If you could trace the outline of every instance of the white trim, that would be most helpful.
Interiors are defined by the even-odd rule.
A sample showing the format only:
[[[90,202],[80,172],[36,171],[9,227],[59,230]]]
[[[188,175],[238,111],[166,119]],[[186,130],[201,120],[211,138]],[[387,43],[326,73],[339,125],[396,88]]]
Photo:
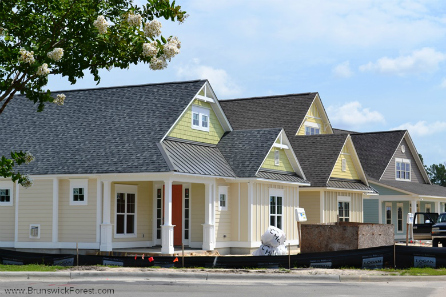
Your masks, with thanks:
[[[15,243],[13,242],[15,241],[0,241],[0,247],[3,248],[14,248]]]
[[[58,242],[58,236],[59,216],[59,180],[55,178],[54,180],[53,178],[53,196],[52,217],[52,242]]]
[[[321,126],[320,124],[308,121],[305,121],[304,126],[307,127],[316,128],[320,130]]]
[[[196,95],[195,98],[196,99],[200,101],[212,103],[215,103],[214,99],[204,96],[200,95]]]
[[[100,243],[100,227],[102,220],[102,182],[98,177],[97,182],[97,192],[96,197],[97,201],[96,220],[96,242],[99,243]]]
[[[19,220],[18,222],[19,214],[19,185],[17,181],[15,184],[16,192],[15,217],[15,230],[14,241],[17,242],[18,242],[18,234]]]
[[[274,142],[273,147],[276,148],[287,150],[290,149],[288,145],[281,144],[275,143]]]
[[[395,180],[399,181],[403,181],[410,182],[412,177],[412,166],[411,161],[410,159],[400,158],[395,158]],[[401,178],[397,178],[397,171],[398,173],[397,167],[397,163],[405,164],[409,164],[409,179]],[[401,170],[400,168],[400,172],[404,172]],[[403,171],[406,172],[406,170]]]
[[[10,181],[0,181],[0,189],[10,190],[9,191],[9,202],[0,202],[0,207],[7,206],[13,206],[14,196],[14,182]]]
[[[281,223],[280,230],[284,230],[285,225],[284,211],[285,207],[284,203],[285,199],[285,193],[284,189],[270,188],[269,187],[268,196],[268,225],[271,225],[271,216],[274,216],[276,219],[275,221],[276,223],[275,227],[279,228],[277,225],[277,217],[281,217]],[[277,213],[277,207],[278,203],[276,199],[276,212],[275,214],[271,214],[271,209],[270,200],[272,196],[278,198],[276,197],[281,197],[281,205],[282,213],[280,214]]]
[[[325,223],[324,210],[325,212],[325,201],[324,197],[325,192],[324,191],[320,191],[320,223]]]
[[[83,205],[81,206],[88,205],[88,179],[70,179],[70,202],[70,206]],[[74,201],[73,195],[73,189],[75,188],[83,188],[84,190],[84,200],[82,201]]]
[[[238,186],[238,225],[238,241],[240,241],[241,231],[241,209],[240,211],[241,205],[241,184],[239,181]]]
[[[396,226],[397,233],[403,233],[404,229],[404,204],[402,202],[398,202],[397,204],[396,219],[397,219]],[[401,231],[399,230],[398,229],[398,219],[399,221],[398,214],[398,208],[401,207],[402,211],[401,227],[402,227]]]
[[[347,216],[339,217],[339,219],[344,218],[344,222],[347,217],[350,223],[351,222],[352,216],[352,200],[351,196],[337,196],[336,210],[336,214],[339,215],[339,202],[349,203],[349,209],[348,207],[349,212],[348,213],[348,218]]]
[[[115,221],[114,228],[114,238],[133,238],[137,237],[137,215],[138,185],[131,185],[115,184],[114,203],[114,217]],[[135,194],[135,210],[133,214],[134,216],[134,232],[127,234],[126,228],[127,224],[126,219],[124,221],[124,234],[117,234],[117,193],[131,194]],[[126,206],[125,218],[127,218],[127,196],[125,196],[125,208]]]
[[[218,201],[218,210],[221,211],[227,211],[228,209],[228,203],[229,199],[228,194],[228,186],[218,186],[218,197],[217,195]],[[224,207],[220,206],[220,196],[223,195],[224,195],[225,206]]]
[[[390,206],[390,224],[393,224],[392,220],[393,218],[393,203],[391,202],[385,202],[384,209],[384,222],[385,220],[384,224],[388,224],[387,221],[387,207]]]
[[[40,224],[30,224],[29,227],[29,238],[32,239],[40,239],[41,229]],[[32,236],[31,234],[31,230],[37,227],[37,236]]]
[[[152,242],[153,242],[157,245],[161,245],[161,238],[157,240],[157,218],[158,220],[157,213],[157,190],[160,189],[161,191],[161,212],[163,209],[163,183],[161,182],[153,182],[153,189],[152,194],[153,206],[152,227]],[[163,215],[164,214],[161,214],[161,219]],[[163,229],[160,229],[160,233],[161,231]],[[162,226],[162,221],[161,224]]]
[[[347,170],[347,160],[345,158],[341,157],[341,170],[342,172],[346,172]]]

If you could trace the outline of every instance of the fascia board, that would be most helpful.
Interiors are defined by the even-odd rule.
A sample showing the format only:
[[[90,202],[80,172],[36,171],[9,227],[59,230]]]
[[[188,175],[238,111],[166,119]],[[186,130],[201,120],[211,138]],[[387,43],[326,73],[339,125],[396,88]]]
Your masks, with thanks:
[[[359,171],[361,175],[362,179],[361,179],[368,187],[369,185],[368,180],[364,171],[360,160],[355,147],[352,139],[350,134],[348,135],[349,143],[353,149],[353,152],[356,159],[356,162],[353,164],[357,163],[358,166],[359,164]],[[355,165],[355,168],[358,172],[358,167],[357,169]]]
[[[233,129],[231,125],[219,103],[219,100],[216,95],[213,89],[208,80],[206,80],[206,84],[205,87],[207,86],[211,92],[213,97],[215,100],[215,102],[213,104],[219,108],[215,109],[214,110],[214,114],[215,112],[220,123],[225,130],[226,131],[233,131]]]

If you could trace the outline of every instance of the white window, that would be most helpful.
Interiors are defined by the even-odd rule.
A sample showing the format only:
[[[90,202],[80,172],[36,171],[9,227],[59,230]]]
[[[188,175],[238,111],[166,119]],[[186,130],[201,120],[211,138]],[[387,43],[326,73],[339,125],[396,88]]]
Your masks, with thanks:
[[[338,211],[339,221],[342,222],[350,222],[350,210],[351,198],[347,196],[339,196],[337,197],[338,207]]]
[[[392,203],[388,202],[386,202],[385,205],[386,220],[386,224],[392,224]]]
[[[397,203],[397,232],[403,232],[403,203]]]
[[[219,210],[222,211],[226,211],[228,208],[228,187],[226,186],[220,186],[218,187],[219,199]]]
[[[194,129],[208,132],[209,130],[209,123],[210,111],[209,109],[193,105],[192,108],[192,129]]]
[[[125,185],[116,185],[116,201],[115,206],[116,210],[115,233],[115,238],[124,237],[136,237],[136,213],[137,191],[137,186]]]
[[[274,189],[270,189],[270,225],[282,229],[282,216],[283,210],[282,212],[283,194],[283,190]]]
[[[87,205],[88,203],[88,179],[70,179],[70,205]]]
[[[307,121],[304,125],[305,127],[305,135],[316,135],[320,134],[320,126],[319,124]]]
[[[13,183],[8,181],[3,181],[5,182],[0,182],[0,206],[12,206],[13,204],[13,188],[14,184]]]
[[[275,150],[274,153],[274,164],[275,166],[279,166],[280,164],[280,154],[279,150]]]
[[[347,163],[345,158],[342,158],[341,161],[341,169],[344,173],[345,172],[347,167]]]
[[[396,158],[395,163],[396,161],[396,180],[403,180],[410,181],[411,179],[410,173],[411,169],[411,163],[409,159],[406,159]]]

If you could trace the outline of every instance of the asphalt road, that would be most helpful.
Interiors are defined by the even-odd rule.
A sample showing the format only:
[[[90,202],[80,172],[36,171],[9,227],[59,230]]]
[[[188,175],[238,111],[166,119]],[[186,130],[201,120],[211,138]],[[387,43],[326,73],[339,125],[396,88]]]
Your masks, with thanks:
[[[234,280],[212,281],[168,280],[149,280],[143,281],[129,279],[125,281],[112,280],[84,281],[71,281],[67,282],[59,281],[18,281],[0,282],[0,295],[61,296],[84,296],[88,295],[117,296],[171,296],[192,297],[209,296],[215,297],[242,296],[270,297],[281,296],[370,296],[377,297],[390,296],[394,297],[399,296],[431,296],[435,297],[446,296],[446,282],[417,282],[368,282],[360,283],[356,282],[348,283],[317,281],[286,281],[264,282],[253,280]],[[11,289],[21,290],[14,293]]]

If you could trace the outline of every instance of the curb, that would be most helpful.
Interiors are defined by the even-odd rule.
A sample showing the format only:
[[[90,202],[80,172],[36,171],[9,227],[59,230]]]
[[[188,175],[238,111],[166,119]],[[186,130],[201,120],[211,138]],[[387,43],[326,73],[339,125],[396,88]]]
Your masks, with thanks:
[[[101,280],[114,279],[112,280],[127,279],[164,280],[174,281],[179,280],[212,281],[224,281],[222,280],[232,281],[236,280],[243,281],[263,281],[268,280],[277,282],[304,281],[333,282],[403,282],[426,281],[446,281],[446,276],[381,276],[359,275],[314,275],[292,274],[272,274],[220,273],[197,272],[189,273],[155,272],[151,271],[145,272],[95,271],[89,271],[87,272],[81,271],[79,272],[0,272],[0,280],[6,281],[19,280],[29,280],[58,279],[67,281],[74,280]]]

